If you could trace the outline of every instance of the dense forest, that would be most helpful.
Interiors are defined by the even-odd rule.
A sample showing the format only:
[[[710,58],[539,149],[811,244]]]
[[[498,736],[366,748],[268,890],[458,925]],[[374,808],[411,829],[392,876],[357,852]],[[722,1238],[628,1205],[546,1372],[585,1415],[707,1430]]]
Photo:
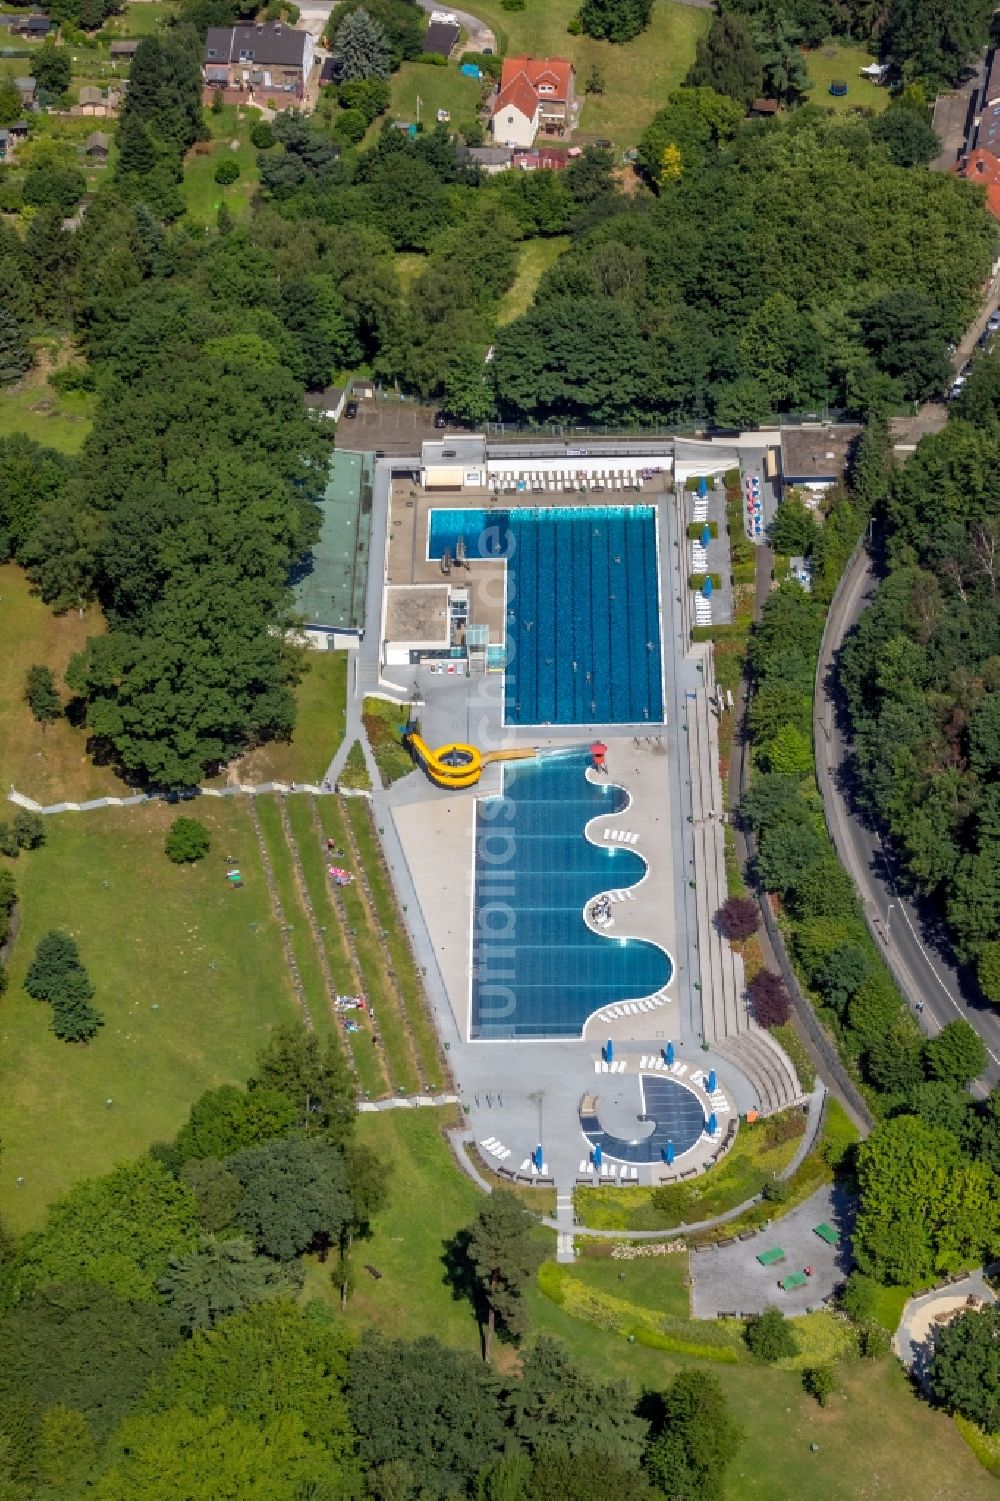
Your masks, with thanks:
[[[308,418],[301,395],[360,365],[476,424],[492,416],[635,424],[752,424],[778,411],[852,410],[927,396],[946,379],[948,343],[966,323],[991,258],[994,233],[979,192],[965,183],[898,164],[899,140],[863,120],[837,121],[808,105],[781,122],[745,122],[737,102],[702,85],[673,94],[642,137],[638,191],[625,193],[611,152],[588,148],[564,170],[481,177],[442,127],[411,138],[387,126],[366,150],[334,138],[323,119],[283,115],[259,134],[260,189],[248,224],[235,224],[224,205],[214,231],[195,230],[183,215],[183,158],[202,132],[195,6],[187,21],[141,43],[132,68],[115,171],[75,229],[65,229],[57,176],[33,188],[40,200],[21,231],[0,223],[0,257],[7,296],[0,343],[13,369],[22,368],[31,336],[59,329],[72,335],[78,355],[57,379],[98,391],[98,417],[78,459],[69,462],[17,438],[6,440],[0,485],[0,541],[57,611],[98,599],[110,628],[71,664],[67,680],[97,749],[135,783],[175,789],[194,783],[248,745],[291,732],[296,658],[273,627],[290,623],[289,570],[312,543],[332,430]],[[523,315],[497,326],[526,241],[559,235],[569,240]],[[385,0],[386,44],[406,56],[405,0]],[[385,88],[376,80],[351,87],[349,114],[385,108]],[[901,97],[895,112],[926,127],[920,99]],[[404,290],[398,253],[420,254],[419,271]]]
[[[265,1049],[246,1088],[223,1086],[200,1097],[175,1139],[76,1187],[50,1208],[42,1227],[19,1240],[0,1232],[0,1492],[6,1501],[53,1501],[85,1495],[112,1501],[345,1501],[366,1496],[375,1501],[620,1501],[620,1497],[716,1496],[741,1438],[713,1376],[690,1369],[644,1400],[622,1384],[604,1384],[574,1364],[551,1338],[525,1342],[518,1361],[492,1365],[426,1337],[409,1343],[368,1329],[359,1339],[339,1314],[351,1297],[360,1242],[388,1193],[405,1192],[386,1165],[356,1140],[354,1091],[336,1043],[324,1050],[302,1029],[279,1030]],[[543,1253],[532,1216],[509,1194],[499,1193],[448,1250],[457,1295],[475,1302],[485,1266],[535,1268]],[[497,1301],[497,1325],[510,1345],[518,1341],[520,1284]],[[301,1300],[308,1255],[318,1296]]]
[[[771,593],[749,637],[748,664],[752,690],[747,713],[752,749],[752,774],[739,811],[754,840],[754,872],[762,888],[774,895],[790,954],[823,1024],[832,1033],[878,1124],[857,1155],[860,1202],[853,1252],[863,1273],[883,1282],[913,1285],[994,1255],[1000,1234],[1000,1087],[978,1102],[967,1088],[988,1063],[984,1044],[965,1020],[953,1021],[928,1040],[907,1008],[867,927],[854,884],[840,863],[828,832],[813,767],[812,714],[815,672],[826,612],[844,564],[872,514],[899,507],[907,519],[899,525],[919,528],[919,507],[944,531],[953,505],[942,505],[933,456],[943,439],[926,438],[903,471],[893,471],[891,434],[884,418],[876,415],[866,426],[853,460],[849,487],[833,487],[816,511],[793,499],[782,502],[770,534],[778,550],[802,552],[814,567],[811,593],[788,580]],[[913,762],[903,736],[916,699],[909,664],[917,631],[907,631],[895,606],[888,606],[888,628],[878,631],[880,604],[862,618],[874,621],[876,634],[864,636],[872,663],[870,676],[892,707],[864,742]],[[905,596],[915,611],[934,581],[915,591],[910,564]],[[996,871],[977,871],[982,904],[988,901]],[[954,469],[954,496],[958,495],[968,471]],[[903,808],[915,791],[907,782],[897,802]]]
[[[923,441],[912,459],[894,476],[884,507],[888,572],[875,601],[844,648],[839,669],[854,728],[858,781],[864,806],[894,837],[916,890],[939,904],[959,955],[975,964],[983,991],[1000,1002],[1000,611],[998,605],[1000,506],[995,475],[1000,456],[1000,359],[993,353],[977,363],[947,429]]]

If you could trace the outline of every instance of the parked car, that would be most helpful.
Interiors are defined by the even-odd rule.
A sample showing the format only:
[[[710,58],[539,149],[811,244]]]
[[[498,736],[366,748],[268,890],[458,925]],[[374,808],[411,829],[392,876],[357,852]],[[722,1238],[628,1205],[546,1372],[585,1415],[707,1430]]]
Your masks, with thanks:
[[[441,430],[447,427],[447,419],[444,411],[439,411],[435,413],[433,421],[434,429]]]
[[[357,417],[358,409],[358,402],[355,400],[350,400],[345,404],[344,416],[349,419],[353,419]]]
[[[958,376],[949,389],[948,394],[949,400],[955,400],[961,393],[967,380],[966,376],[963,374]]]
[[[977,341],[977,347],[982,348],[987,348],[992,342],[995,331],[991,329],[987,326]]]
[[[988,318],[986,328],[992,332],[1000,331],[1000,309],[992,313]]]

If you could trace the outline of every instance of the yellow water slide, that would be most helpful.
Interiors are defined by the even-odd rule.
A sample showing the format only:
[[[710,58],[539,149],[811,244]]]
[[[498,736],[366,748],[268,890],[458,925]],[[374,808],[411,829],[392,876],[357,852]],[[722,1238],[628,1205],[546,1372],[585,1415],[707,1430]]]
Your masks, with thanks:
[[[432,750],[417,733],[406,733],[404,740],[420,763],[431,781],[442,788],[457,789],[474,786],[481,777],[484,767],[495,762],[529,759],[538,754],[536,748],[519,748],[482,753],[473,746],[460,743],[448,744]]]

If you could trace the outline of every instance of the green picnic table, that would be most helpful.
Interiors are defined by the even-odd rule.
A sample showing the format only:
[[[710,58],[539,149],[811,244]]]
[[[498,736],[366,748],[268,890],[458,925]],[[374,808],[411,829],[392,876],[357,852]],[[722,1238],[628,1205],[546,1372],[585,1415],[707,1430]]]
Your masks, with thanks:
[[[762,1266],[767,1267],[775,1265],[785,1260],[786,1254],[781,1247],[776,1247],[758,1254],[756,1258]]]
[[[814,1232],[829,1245],[834,1246],[839,1243],[839,1236],[837,1231],[827,1223],[824,1222],[814,1227]]]
[[[808,1280],[806,1274],[800,1270],[787,1275],[783,1280],[779,1281],[779,1287],[785,1291],[790,1291],[806,1285]]]

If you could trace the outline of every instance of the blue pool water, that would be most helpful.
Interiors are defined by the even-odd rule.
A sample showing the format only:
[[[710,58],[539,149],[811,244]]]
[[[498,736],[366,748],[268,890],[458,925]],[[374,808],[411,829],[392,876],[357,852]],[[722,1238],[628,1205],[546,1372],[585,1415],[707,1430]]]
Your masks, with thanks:
[[[428,556],[437,559],[463,541],[468,559],[503,558],[507,560],[505,722],[511,724],[654,723],[663,720],[662,680],[655,509],[646,505],[431,511]]]
[[[581,749],[505,767],[503,796],[483,800],[477,805],[471,1036],[485,1039],[578,1036],[587,1017],[602,1005],[645,997],[668,983],[673,969],[667,953],[652,943],[598,935],[585,926],[583,906],[600,891],[634,885],[644,874],[644,861],[630,849],[596,846],[584,837],[584,825],[597,815],[610,815],[622,807],[626,795],[612,784],[595,785],[585,778],[590,753]]]
[[[645,1116],[636,1120],[636,1140],[627,1140],[604,1130],[596,1114],[581,1115],[581,1126],[592,1147],[600,1145],[604,1156],[631,1163],[648,1163],[662,1160],[668,1143],[672,1141],[677,1157],[689,1150],[700,1138],[705,1128],[705,1103],[692,1090],[674,1080],[651,1075],[642,1075]]]

